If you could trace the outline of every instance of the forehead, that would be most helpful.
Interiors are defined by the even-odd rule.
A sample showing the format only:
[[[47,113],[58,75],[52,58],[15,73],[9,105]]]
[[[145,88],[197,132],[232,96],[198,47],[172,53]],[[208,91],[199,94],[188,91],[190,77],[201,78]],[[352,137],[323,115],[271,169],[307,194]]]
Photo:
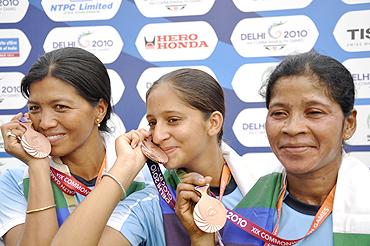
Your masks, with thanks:
[[[46,77],[40,80],[33,81],[30,85],[29,87],[30,93],[34,93],[38,91],[39,90],[43,89],[56,88],[53,90],[67,90],[75,92],[77,92],[76,88],[70,84],[65,81],[61,80],[61,79],[49,76]]]
[[[180,95],[181,95],[179,91],[174,88],[174,87],[167,83],[161,83],[152,90],[147,99],[147,109],[148,113],[156,112],[160,110],[167,110],[178,111],[185,108],[190,108]]]
[[[336,103],[329,94],[324,82],[321,82],[318,77],[310,75],[300,75],[298,76],[288,76],[279,78],[274,85],[272,90],[270,104],[276,101],[284,101],[289,102],[296,101],[302,102],[314,100],[329,101]]]
[[[35,81],[30,84],[29,90],[30,94],[29,96],[29,100],[43,100],[55,98],[59,99],[63,99],[81,97],[78,92],[76,88],[68,83],[60,79],[53,77],[48,76],[41,80]]]

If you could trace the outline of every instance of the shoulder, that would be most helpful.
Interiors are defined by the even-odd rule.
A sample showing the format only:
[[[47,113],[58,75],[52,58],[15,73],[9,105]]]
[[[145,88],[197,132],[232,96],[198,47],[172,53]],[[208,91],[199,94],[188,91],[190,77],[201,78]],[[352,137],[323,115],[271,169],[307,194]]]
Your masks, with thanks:
[[[121,232],[134,246],[141,242],[148,241],[154,235],[161,235],[164,233],[159,233],[162,229],[163,221],[161,209],[159,202],[159,198],[157,190],[153,185],[149,185],[142,190],[133,193],[119,203],[113,212],[109,220],[107,225]]]
[[[157,191],[154,185],[147,185],[145,188],[139,191],[134,192],[127,197],[122,201],[120,201],[115,210],[114,213],[123,213],[127,215],[132,213],[139,214],[145,211],[147,212],[152,210],[152,211],[159,207],[159,196]]]
[[[13,168],[4,170],[0,176],[0,236],[2,236],[15,226],[21,224],[25,222],[25,212],[27,205],[23,190],[23,179],[25,171],[27,167],[17,167]]]
[[[240,190],[243,195],[246,195],[249,191],[261,177],[276,172],[282,172],[283,169],[280,163],[274,155],[270,153],[261,157],[262,155],[248,154],[241,156],[233,150],[233,149],[223,142],[222,147],[223,155]]]
[[[138,191],[131,194],[122,201],[119,202],[112,214],[111,219],[115,221],[120,224],[124,223],[129,220],[138,221],[138,223],[142,223],[145,220],[149,220],[157,214],[161,214],[161,211],[159,203],[159,197],[158,193],[156,189],[153,185],[149,185],[142,190]]]
[[[353,182],[359,182],[363,185],[370,185],[370,171],[369,167],[368,167],[358,159],[348,154],[344,154],[341,166],[339,170],[339,174],[338,175],[341,181],[342,180],[353,179],[352,183]],[[368,181],[364,183],[363,184],[364,181]]]
[[[345,154],[341,166],[339,170],[335,194],[333,212],[333,217],[337,223],[334,229],[347,230],[342,228],[351,228],[352,231],[357,233],[370,234],[370,208],[368,204],[370,203],[370,197],[364,194],[369,194],[370,186],[370,171],[368,167],[356,158]]]
[[[27,169],[27,166],[17,166],[17,167],[6,169],[1,172],[0,179],[0,190],[2,190],[4,186],[20,186],[23,181],[24,176]]]

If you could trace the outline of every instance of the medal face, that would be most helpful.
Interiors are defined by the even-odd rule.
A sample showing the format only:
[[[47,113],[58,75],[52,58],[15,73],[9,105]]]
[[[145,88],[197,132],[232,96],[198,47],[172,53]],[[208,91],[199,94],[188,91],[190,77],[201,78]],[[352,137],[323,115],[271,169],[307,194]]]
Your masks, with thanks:
[[[218,200],[208,195],[207,192],[209,185],[201,187],[197,186],[195,189],[201,193],[201,198],[195,206],[193,213],[194,221],[198,228],[205,232],[209,233],[213,233],[223,228],[226,222],[226,210],[222,203]]]
[[[168,162],[168,158],[166,154],[157,146],[151,141],[147,139],[146,139],[142,142],[141,147],[141,149],[144,155],[148,158],[155,162],[159,163],[164,164]]]
[[[27,153],[36,158],[44,158],[48,156],[50,154],[51,150],[51,145],[49,141],[45,136],[40,133],[36,131],[31,127],[32,124],[33,123],[23,117],[22,116],[19,120],[22,126],[26,127],[26,131],[23,135],[21,139],[21,144],[23,148]]]

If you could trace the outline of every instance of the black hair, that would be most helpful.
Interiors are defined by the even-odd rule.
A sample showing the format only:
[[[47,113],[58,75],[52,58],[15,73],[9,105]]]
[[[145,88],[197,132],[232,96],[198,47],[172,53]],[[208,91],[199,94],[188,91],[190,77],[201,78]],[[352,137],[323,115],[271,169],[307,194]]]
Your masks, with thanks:
[[[22,94],[25,98],[29,98],[30,91],[29,90],[32,82],[41,80],[48,76],[57,78],[73,86],[83,98],[87,100],[92,106],[96,106],[100,99],[103,99],[108,105],[106,114],[100,123],[99,131],[100,130],[109,132],[109,128],[107,125],[107,121],[110,117],[112,109],[111,102],[111,91],[110,80],[105,66],[95,55],[81,48],[67,47],[48,52],[43,55],[33,64],[28,73],[21,81],[21,90]]]
[[[349,116],[354,107],[355,89],[353,79],[350,72],[338,61],[331,57],[327,56],[312,51],[310,52],[288,56],[273,70],[266,83],[260,91],[260,95],[265,96],[266,107],[268,108],[273,92],[274,86],[280,78],[289,76],[306,75],[311,75],[316,76],[319,80],[319,84],[324,86],[329,97],[331,97],[335,102],[339,104],[345,117]]]
[[[225,117],[225,110],[224,93],[222,88],[216,80],[212,76],[205,72],[197,69],[184,68],[173,71],[164,75],[156,81],[153,84],[146,93],[146,100],[153,89],[162,83],[168,83],[173,88],[174,88],[180,98],[189,106],[200,111],[204,114],[205,119],[208,119],[213,112],[218,111]],[[218,142],[221,143],[223,132],[223,125],[218,135]]]

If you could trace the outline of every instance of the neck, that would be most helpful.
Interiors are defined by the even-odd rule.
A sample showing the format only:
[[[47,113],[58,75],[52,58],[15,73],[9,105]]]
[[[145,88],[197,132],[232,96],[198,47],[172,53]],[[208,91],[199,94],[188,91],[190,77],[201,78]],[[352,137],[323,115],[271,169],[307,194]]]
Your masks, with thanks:
[[[202,158],[198,160],[192,166],[191,164],[192,167],[184,169],[188,172],[195,172],[200,174],[204,176],[208,176],[212,177],[212,179],[210,185],[213,186],[219,186],[221,178],[223,165],[224,165],[224,160],[221,149],[218,147],[213,151],[209,151],[209,153]]]
[[[290,194],[298,200],[304,203],[311,205],[322,205],[328,195],[336,183],[340,162],[337,164],[329,165],[324,168],[318,172],[310,174],[299,175],[287,173],[287,188]]]
[[[70,171],[70,172],[83,178],[86,180],[91,180],[95,178],[98,174],[101,166],[105,157],[105,148],[103,140],[100,134],[94,141],[90,141],[90,143],[85,143],[84,145],[68,155],[61,157],[63,163],[67,165]]]

